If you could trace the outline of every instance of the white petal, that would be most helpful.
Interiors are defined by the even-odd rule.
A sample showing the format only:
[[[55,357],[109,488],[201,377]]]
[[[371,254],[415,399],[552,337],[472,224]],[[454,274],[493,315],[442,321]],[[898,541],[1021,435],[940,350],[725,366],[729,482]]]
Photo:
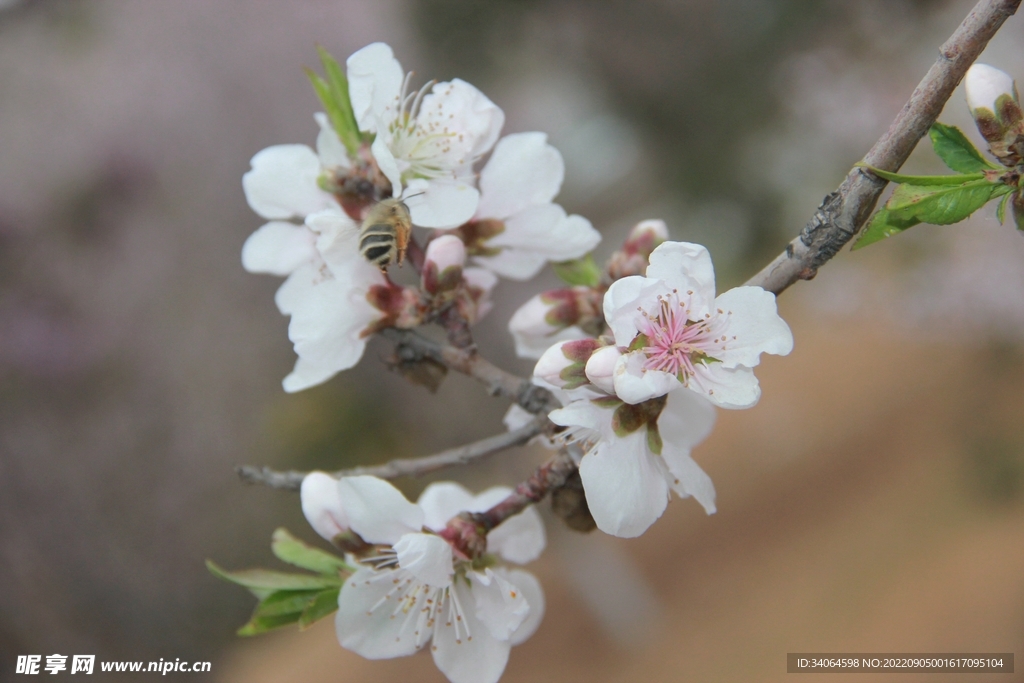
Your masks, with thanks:
[[[346,61],[350,98],[357,123],[361,131],[377,132],[378,119],[383,119],[384,123],[394,120],[398,113],[399,98],[404,77],[402,69],[389,46],[383,43],[377,42],[369,45],[352,54]]]
[[[537,630],[543,618],[545,610],[545,600],[542,588],[538,580],[529,572],[518,569],[507,569],[500,567],[494,570],[495,573],[506,577],[508,581],[518,587],[523,594],[529,606],[529,613],[512,635],[510,639],[513,646],[523,643]]]
[[[690,449],[705,439],[715,423],[715,410],[709,402],[693,391],[679,390],[669,394],[665,408],[658,420],[658,428],[663,441],[662,456],[672,477],[669,484],[681,497],[694,496],[710,515],[715,512],[715,490],[710,478],[689,455]]]
[[[687,386],[720,407],[730,409],[743,409],[753,407],[758,401],[761,393],[758,381],[752,369],[744,366],[733,368],[725,368],[722,363],[712,363],[708,365],[698,364],[694,376],[690,378]]]
[[[317,257],[315,242],[316,237],[308,228],[290,223],[274,221],[266,224],[249,236],[242,248],[242,265],[249,272],[287,276],[304,264],[314,262]]]
[[[538,359],[551,345],[563,342],[584,339],[591,336],[575,325],[547,335],[532,335],[513,332],[517,356],[524,358]]]
[[[524,594],[504,576],[487,568],[483,573],[470,571],[467,575],[472,585],[472,592],[476,608],[476,617],[485,624],[492,636],[499,640],[508,641],[511,636],[522,623],[530,609]]]
[[[566,216],[564,209],[556,204],[542,204],[525,209],[505,220],[505,230],[488,241],[486,246],[523,250],[543,256],[547,260],[558,262],[580,257],[594,248],[600,241],[600,235],[592,226],[588,220],[578,215]]]
[[[615,366],[614,373],[614,393],[625,402],[634,405],[650,399],[662,396],[681,386],[676,376],[666,372],[655,370],[645,370],[643,366],[647,359],[645,354],[641,351],[635,351],[621,356]]]
[[[436,482],[428,485],[419,498],[417,503],[424,513],[424,526],[434,531],[440,531],[445,528],[449,520],[460,512],[470,510],[474,497],[472,493],[459,484],[452,482]]]
[[[429,634],[424,630],[418,637],[416,633],[418,629],[417,617],[429,596],[422,591],[416,593],[414,604],[405,612],[398,608],[399,596],[390,593],[395,587],[394,579],[405,576],[405,572],[391,570],[378,572],[368,568],[359,568],[345,583],[339,595],[338,610],[335,621],[338,640],[342,646],[368,659],[378,659],[398,657],[413,654],[423,643]]]
[[[343,507],[338,485],[338,480],[323,472],[315,471],[308,474],[302,481],[300,494],[302,511],[312,528],[323,538],[330,541],[348,529],[348,519]]]
[[[672,289],[678,289],[680,293],[692,288],[695,293],[689,297],[694,321],[710,312],[715,298],[715,276],[710,255],[705,247],[697,244],[682,242],[664,242],[655,249],[650,256],[646,276],[664,281]]]
[[[275,295],[275,303],[282,314],[290,315],[295,308],[301,305],[303,300],[308,297],[317,280],[317,266],[313,264],[308,264],[300,267],[292,273],[278,289]]]
[[[562,342],[551,346],[539,358],[532,373],[534,383],[545,388],[564,388],[566,381],[562,376],[563,371],[574,365],[575,361],[569,358],[563,350],[564,345],[569,342]]]
[[[447,234],[435,238],[428,244],[425,255],[425,262],[434,265],[438,273],[442,273],[449,268],[456,267],[460,269],[465,265],[466,251],[465,246],[461,239],[455,235]]]
[[[1013,78],[1006,73],[987,64],[975,63],[968,70],[964,79],[965,91],[968,107],[972,110],[984,108],[996,113],[996,102],[1001,95],[1007,94],[1013,97],[1015,93],[1015,86]]]
[[[339,489],[352,530],[369,543],[380,543],[394,545],[404,534],[420,532],[423,526],[423,512],[417,505],[408,501],[400,491],[388,482],[373,476],[342,477],[339,481]]]
[[[449,130],[452,134],[450,147],[457,163],[468,168],[472,161],[490,150],[497,140],[504,122],[504,113],[479,90],[461,79],[455,79],[450,82],[437,83],[423,99],[417,119],[417,126],[424,130]]]
[[[490,532],[487,537],[488,551],[499,555],[506,560],[519,564],[524,564],[539,558],[546,545],[546,535],[542,520],[535,507],[528,507],[522,512],[509,518]],[[477,511],[489,510],[489,505]]]
[[[418,226],[432,228],[456,228],[471,219],[479,201],[479,192],[473,187],[463,182],[433,180],[429,182],[421,195],[414,196],[414,181],[410,183],[407,202],[413,223]]]
[[[391,185],[392,196],[402,196],[403,189],[401,178],[401,172],[394,156],[388,147],[387,142],[383,134],[379,134],[375,139],[371,146],[371,153],[376,161],[379,168],[383,175],[387,178]]]
[[[525,426],[533,421],[536,416],[515,403],[511,405],[503,418],[503,423],[510,432]]]
[[[349,273],[335,271],[335,277],[316,282],[310,286],[299,287],[291,285],[293,277],[316,278],[317,274],[304,268],[296,271],[279,291],[277,301],[282,310],[290,313],[289,335],[300,361],[284,383],[285,390],[291,392],[298,391],[325,381],[338,372],[354,366],[362,356],[367,340],[361,333],[382,316],[366,299],[366,289],[355,286],[349,280]],[[365,270],[366,262],[352,259],[354,272]]]
[[[793,337],[790,328],[778,314],[775,295],[759,287],[744,286],[731,289],[717,298],[715,308],[724,312],[717,315],[720,319],[724,319],[725,325],[717,329],[728,337],[720,362],[729,369],[738,365],[753,367],[759,364],[761,353],[788,355],[793,349]]]
[[[614,281],[605,294],[603,304],[605,318],[618,347],[627,348],[640,331],[638,326],[642,318],[640,310],[656,310],[658,295],[665,293],[665,286],[661,281],[639,276],[630,276]]]
[[[467,287],[476,299],[477,308],[475,318],[469,321],[474,325],[493,309],[493,303],[491,299],[491,293],[498,281],[497,275],[484,268],[470,266],[463,269],[463,279]],[[471,290],[479,290],[474,292]]]
[[[611,427],[612,410],[605,408],[600,408],[588,400],[580,400],[570,403],[562,408],[552,411],[548,416],[551,421],[560,426],[577,427],[588,429],[604,436],[614,437]]]
[[[476,217],[505,219],[531,206],[549,203],[558,193],[564,177],[564,163],[558,150],[548,144],[546,134],[538,132],[510,134],[499,141],[486,165],[481,172],[479,182],[481,197]]]
[[[276,145],[258,152],[251,160],[252,170],[243,175],[243,188],[250,207],[258,214],[268,219],[286,219],[296,217],[302,218],[309,214],[337,205],[332,196],[318,188],[317,181],[321,171],[319,158],[313,150],[304,145]]]
[[[444,606],[444,615],[438,619],[435,627],[431,649],[434,661],[440,671],[453,683],[497,683],[506,666],[511,645],[507,640],[501,641],[493,637],[487,627],[476,617],[474,597],[471,589],[459,580],[453,584],[450,593],[455,593],[462,607],[463,622],[447,621],[442,617],[448,614],[448,604]]]
[[[417,533],[406,533],[393,546],[396,552],[399,566],[413,574],[418,580],[435,588],[442,588],[451,584],[451,578],[454,572],[452,548],[447,541],[433,534]]]
[[[378,269],[368,264],[359,252],[358,245],[359,226],[347,215],[336,209],[332,209],[313,214],[306,218],[305,223],[313,232],[317,233],[316,250],[338,278],[354,283],[364,283],[365,290],[374,285],[384,285],[385,279]]]
[[[498,275],[511,280],[524,281],[531,279],[539,273],[548,260],[542,255],[537,253],[515,249],[505,249],[493,256],[474,256],[473,261]]]
[[[598,388],[610,395],[615,394],[614,385],[615,368],[623,354],[614,346],[607,346],[596,350],[587,361],[585,368],[585,373],[588,379]]]
[[[668,484],[659,463],[647,448],[647,429],[641,429],[625,437],[602,440],[583,457],[579,470],[590,511],[599,529],[614,536],[629,538],[641,535],[664,511],[668,501]]]
[[[324,113],[319,112],[314,114],[315,119],[320,129],[317,139],[317,153],[323,168],[332,169],[338,168],[343,169],[349,169],[351,165],[347,152],[337,133],[332,127],[328,118]]]

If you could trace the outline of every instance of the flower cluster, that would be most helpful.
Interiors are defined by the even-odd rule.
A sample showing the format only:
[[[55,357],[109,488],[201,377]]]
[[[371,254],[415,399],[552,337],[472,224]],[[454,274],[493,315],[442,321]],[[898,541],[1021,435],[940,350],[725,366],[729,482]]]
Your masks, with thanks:
[[[496,487],[474,496],[458,484],[446,482],[429,485],[414,505],[389,483],[371,476],[343,477],[339,481],[320,471],[306,475],[301,488],[302,507],[309,523],[322,537],[352,551],[348,557],[357,568],[346,580],[339,595],[336,628],[340,645],[372,660],[410,655],[429,644],[436,666],[454,683],[492,683],[501,678],[512,646],[524,642],[537,628],[545,611],[543,593],[537,580],[527,571],[494,566],[495,558],[490,555],[469,559],[463,556],[439,534],[459,511],[482,511],[506,497],[511,489]],[[506,561],[522,565],[537,558],[545,546],[545,535],[538,512],[530,507],[497,527],[488,535],[488,550]]]
[[[690,453],[712,431],[716,408],[750,408],[761,394],[754,372],[762,353],[787,355],[794,340],[777,312],[774,295],[757,287],[739,287],[716,296],[715,274],[706,248],[671,240],[662,220],[641,221],[601,267],[590,254],[601,238],[588,221],[553,203],[563,181],[564,163],[542,132],[500,135],[505,115],[486,97],[466,81],[430,82],[415,91],[388,46],[376,42],[351,55],[344,69],[325,54],[326,78],[310,76],[326,111],[314,117],[320,129],[315,150],[302,145],[277,145],[258,152],[242,182],[250,207],[268,221],[246,241],[241,255],[245,269],[287,277],[275,296],[278,308],[291,318],[288,333],[299,359],[283,387],[294,392],[318,384],[358,362],[370,336],[386,328],[411,329],[434,322],[444,328],[456,355],[479,359],[468,328],[491,310],[490,293],[500,277],[526,281],[550,262],[566,285],[531,298],[508,322],[519,355],[537,360],[531,381],[520,379],[506,423],[510,428],[539,423],[529,434],[560,453],[515,491],[497,486],[475,497],[456,483],[431,484],[414,504],[382,478],[309,473],[301,482],[301,507],[314,531],[346,554],[344,560],[307,547],[277,555],[321,575],[289,579],[288,586],[315,586],[316,594],[287,595],[303,604],[292,620],[324,617],[337,591],[336,631],[341,645],[367,658],[398,658],[428,646],[439,669],[454,683],[494,683],[504,670],[511,648],[535,632],[544,611],[543,595],[536,579],[524,570],[499,566],[498,560],[522,565],[540,556],[546,537],[533,503],[555,488],[582,485],[584,512],[580,526],[623,537],[639,536],[665,511],[671,492],[696,499],[709,514],[715,511],[715,486]],[[280,616],[279,595],[259,593],[258,615]],[[404,285],[392,279],[405,254],[417,275]],[[543,401],[528,400],[532,390],[542,391]],[[479,378],[491,384],[500,369]],[[245,576],[220,574],[245,585]]]
[[[329,75],[348,85],[321,95],[328,113],[314,116],[320,129],[315,150],[303,145],[275,145],[256,154],[242,184],[250,207],[268,222],[245,242],[241,259],[246,270],[288,277],[275,298],[281,313],[292,316],[288,331],[299,361],[284,382],[286,391],[298,391],[322,382],[359,362],[369,335],[385,326],[412,327],[434,319],[440,312],[454,305],[467,323],[476,322],[489,308],[488,297],[498,277],[529,279],[548,261],[565,261],[587,254],[601,238],[585,218],[568,214],[554,202],[565,174],[562,158],[543,133],[521,133],[499,138],[505,114],[475,87],[461,80],[423,85],[417,92],[409,92],[411,75],[405,74],[387,44],[373,43],[348,58],[346,80],[334,60],[324,59]],[[360,254],[360,224],[378,202],[389,197],[402,200],[415,227],[435,229],[423,237],[428,243],[447,234],[447,246],[427,247],[426,264],[414,263],[423,276],[422,287],[400,287]],[[477,177],[476,164],[490,152],[490,157]],[[433,280],[447,271],[449,280],[441,286]],[[476,266],[463,267],[468,256]],[[436,254],[444,263],[430,260]]]

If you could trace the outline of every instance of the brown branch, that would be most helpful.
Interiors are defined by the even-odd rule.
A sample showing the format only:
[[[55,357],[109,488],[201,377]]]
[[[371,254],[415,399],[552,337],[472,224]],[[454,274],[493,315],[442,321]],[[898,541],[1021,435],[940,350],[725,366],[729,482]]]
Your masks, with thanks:
[[[875,144],[863,159],[865,164],[891,172],[897,171],[907,159],[919,140],[926,134],[968,69],[1007,18],[1016,12],[1021,0],[981,0],[941,48],[936,61],[921,81],[888,130]],[[821,266],[835,255],[864,226],[887,182],[863,168],[853,168],[836,191],[827,195],[801,234],[788,245],[785,251],[745,284],[761,287],[777,295],[797,281],[812,279]]]
[[[439,343],[411,330],[388,328],[381,331],[381,335],[396,343],[396,356],[403,362],[413,362],[424,359],[432,360],[471,377],[485,385],[491,395],[503,396],[512,400],[528,411],[535,414],[545,414],[561,406],[549,391],[532,384],[529,379],[520,377],[503,370],[484,358],[473,348],[461,349],[449,344]]]
[[[548,421],[543,417],[539,417],[522,427],[459,447],[443,451],[427,457],[407,459],[397,459],[381,465],[358,467],[331,473],[335,477],[369,475],[385,479],[391,479],[404,476],[416,477],[448,467],[467,464],[511,447],[521,445],[542,432]],[[292,471],[276,471],[269,468],[245,465],[235,468],[242,481],[252,484],[261,484],[273,488],[297,491],[308,472]]]

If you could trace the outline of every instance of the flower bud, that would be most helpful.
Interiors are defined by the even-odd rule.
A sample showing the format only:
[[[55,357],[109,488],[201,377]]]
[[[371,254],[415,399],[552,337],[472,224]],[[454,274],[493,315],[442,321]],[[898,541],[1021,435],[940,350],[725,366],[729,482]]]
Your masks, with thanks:
[[[613,254],[606,268],[611,279],[615,280],[634,275],[645,275],[649,257],[656,247],[667,240],[669,236],[665,221],[654,219],[642,221],[633,228],[620,250]]]
[[[454,235],[443,235],[431,241],[426,250],[425,259],[422,274],[422,281],[424,289],[431,294],[437,294],[455,289],[462,280],[462,269],[466,259],[466,250],[462,241]]]
[[[552,344],[599,334],[603,319],[601,295],[594,289],[587,287],[573,287],[554,290],[535,296],[517,310],[509,322],[509,329],[515,340],[517,355],[526,358],[539,358]]]
[[[964,82],[967,102],[980,133],[989,142],[992,153],[1006,165],[1012,166],[1020,161],[1024,147],[1024,122],[1015,84],[1011,76],[1000,70],[985,64],[974,64],[967,72]]]
[[[542,354],[535,367],[533,374],[536,383],[548,388],[571,390],[589,383],[585,371],[586,365],[591,356],[601,345],[598,340],[590,338],[566,341],[553,345]]]
[[[611,395],[615,395],[614,386],[614,371],[617,363],[622,354],[615,346],[607,346],[598,349],[591,355],[585,366],[585,373],[590,382],[603,391]]]
[[[343,508],[337,480],[324,472],[315,471],[308,474],[302,481],[300,494],[302,511],[312,528],[324,539],[331,541],[348,531],[349,520]]]

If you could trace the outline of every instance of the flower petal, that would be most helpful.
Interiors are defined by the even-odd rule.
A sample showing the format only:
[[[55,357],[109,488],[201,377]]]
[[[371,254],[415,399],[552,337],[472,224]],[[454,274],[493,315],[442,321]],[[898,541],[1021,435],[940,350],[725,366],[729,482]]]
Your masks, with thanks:
[[[342,646],[368,659],[378,659],[398,657],[413,654],[423,645],[429,635],[428,629],[418,629],[418,617],[429,596],[423,591],[416,591],[413,602],[405,612],[400,609],[399,598],[390,594],[395,588],[395,579],[403,580],[405,572],[390,570],[379,572],[369,568],[359,568],[345,583],[339,595],[338,610],[335,621],[338,640]]]
[[[602,436],[615,437],[611,427],[612,411],[605,408],[600,408],[588,400],[578,400],[570,403],[564,407],[550,412],[548,416],[551,421],[560,426],[573,427],[578,427],[590,430]]]
[[[307,215],[337,205],[332,196],[318,188],[317,180],[321,171],[320,161],[316,153],[305,145],[274,145],[257,153],[251,160],[252,169],[243,175],[243,188],[250,207],[258,214],[267,219],[303,218]]]
[[[484,572],[471,572],[467,574],[472,586],[472,591],[476,609],[476,617],[485,624],[492,636],[499,640],[508,641],[511,636],[522,623],[530,609],[524,594],[504,576],[486,568]]]
[[[688,388],[697,392],[719,407],[730,409],[743,409],[753,407],[758,401],[761,393],[758,381],[752,369],[744,366],[729,368],[723,367],[723,363],[713,363],[708,365],[698,364],[694,376],[689,379]]]
[[[493,256],[474,256],[473,261],[502,277],[512,280],[524,281],[534,278],[548,261],[542,254],[516,249],[504,249]]]
[[[724,367],[731,368],[740,365],[753,367],[759,364],[761,353],[787,356],[793,349],[793,336],[789,327],[778,314],[775,295],[759,287],[742,286],[732,289],[719,296],[715,302],[716,309],[723,311],[718,317],[726,323],[718,330],[728,338],[721,360]]]
[[[389,148],[383,135],[378,135],[375,139],[371,146],[371,153],[376,161],[379,169],[388,180],[391,185],[392,196],[401,196],[403,191],[401,179],[401,173],[397,161]]]
[[[529,611],[525,619],[513,633],[510,639],[513,646],[523,643],[537,630],[543,618],[545,610],[545,599],[541,585],[534,575],[524,570],[499,567],[493,571],[505,578],[522,592],[529,606]]]
[[[316,235],[305,227],[286,222],[274,221],[265,224],[248,237],[242,248],[242,265],[249,272],[287,276],[304,264],[313,262],[318,258],[315,245]]]
[[[432,228],[454,228],[468,221],[476,210],[480,193],[471,185],[461,182],[433,180],[428,181],[420,196],[414,196],[419,190],[416,181],[411,181],[405,194],[412,221],[417,226]]]
[[[442,615],[437,619],[431,649],[434,661],[440,671],[453,683],[497,683],[506,666],[511,646],[508,640],[501,641],[493,637],[487,627],[476,616],[473,589],[458,580],[449,591],[448,601],[456,599],[462,607],[463,620],[460,622],[453,618],[448,622],[443,618],[449,614],[448,605],[444,606]]]
[[[419,498],[417,503],[424,513],[424,526],[434,531],[440,531],[446,527],[448,521],[460,512],[470,510],[474,499],[473,494],[461,485],[453,482],[436,482],[428,485]]]
[[[442,588],[449,586],[454,572],[452,548],[447,541],[434,534],[416,533],[405,533],[393,546],[396,552],[399,566],[412,574],[420,581],[433,587]]]
[[[600,241],[600,235],[585,218],[577,215],[567,216],[563,208],[556,204],[543,204],[527,208],[505,220],[505,230],[486,242],[488,247],[525,251],[540,255],[547,260],[558,262],[580,257],[594,248]]]
[[[672,477],[669,485],[681,497],[694,496],[709,515],[715,512],[715,491],[711,479],[690,456],[690,449],[705,439],[715,423],[715,410],[709,402],[693,391],[678,390],[669,394],[665,407],[658,420],[658,428],[663,440],[662,456]]]
[[[399,99],[404,78],[404,72],[389,46],[379,41],[366,46],[351,55],[346,62],[349,91],[353,112],[360,130],[373,133],[378,130],[378,120],[382,118],[385,124],[398,116]]]
[[[665,292],[665,285],[657,280],[639,276],[628,276],[615,281],[604,295],[603,305],[605,318],[618,347],[627,348],[639,332],[642,318],[641,310],[657,310],[658,295]]]
[[[715,275],[710,255],[706,248],[697,244],[682,242],[664,242],[651,253],[646,273],[647,277],[661,280],[667,284],[669,290],[678,289],[681,297],[683,292],[691,289],[695,292],[690,296],[691,320],[696,320],[711,312],[711,307],[715,299]]]
[[[352,283],[363,283],[361,289],[368,289],[371,285],[385,285],[385,279],[378,269],[367,263],[360,253],[358,246],[359,226],[349,217],[337,209],[330,209],[307,216],[305,223],[307,227],[317,234],[316,247],[318,253],[339,279],[345,279]]]
[[[451,136],[448,144],[451,167],[460,166],[463,171],[471,171],[472,162],[490,150],[498,139],[504,120],[504,113],[476,87],[460,79],[454,79],[450,82],[437,83],[423,99],[417,118],[417,127],[427,131],[448,131]],[[452,168],[458,174],[460,169]]]
[[[302,511],[312,528],[323,538],[330,541],[348,529],[348,519],[344,510],[338,486],[338,480],[323,472],[315,471],[309,473],[302,481],[300,494]]]
[[[519,564],[524,564],[539,558],[546,545],[546,536],[542,519],[535,508],[529,507],[522,512],[507,519],[488,534],[488,550],[499,555],[505,560]]]
[[[336,132],[331,125],[326,113],[318,112],[313,115],[320,129],[316,143],[318,156],[323,168],[332,169],[351,169],[351,162],[348,157],[347,151]]]
[[[647,448],[647,430],[641,429],[621,438],[603,439],[583,457],[579,469],[589,508],[598,528],[606,533],[620,537],[629,538],[641,535],[664,511],[668,501],[668,484],[659,463]]]
[[[355,476],[341,478],[338,483],[345,510],[349,518],[351,528],[370,544],[380,543],[394,545],[405,534],[420,532],[423,526],[423,512],[416,504],[409,502],[401,492],[388,482],[373,476]]]
[[[481,173],[479,183],[481,198],[476,214],[478,218],[492,218],[505,219],[529,207],[550,203],[558,193],[564,177],[564,162],[559,151],[547,143],[547,135],[538,131],[508,135],[499,140]]]
[[[614,371],[614,394],[627,403],[634,405],[650,399],[662,396],[681,386],[677,377],[669,373],[657,370],[643,369],[648,357],[641,351],[635,351],[621,356],[616,363]]]

